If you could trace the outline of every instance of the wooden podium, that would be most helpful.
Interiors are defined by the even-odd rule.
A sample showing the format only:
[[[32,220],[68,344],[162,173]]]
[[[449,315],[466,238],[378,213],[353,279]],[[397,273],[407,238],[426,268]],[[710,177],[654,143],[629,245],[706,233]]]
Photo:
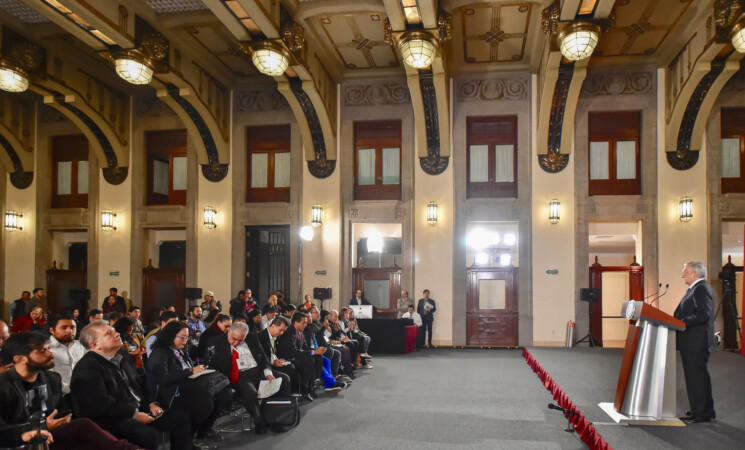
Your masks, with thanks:
[[[630,322],[615,396],[614,407],[617,412],[634,419],[649,420],[664,420],[676,417],[676,380],[675,331],[687,328],[683,322],[644,302],[631,300],[624,303],[622,313]]]

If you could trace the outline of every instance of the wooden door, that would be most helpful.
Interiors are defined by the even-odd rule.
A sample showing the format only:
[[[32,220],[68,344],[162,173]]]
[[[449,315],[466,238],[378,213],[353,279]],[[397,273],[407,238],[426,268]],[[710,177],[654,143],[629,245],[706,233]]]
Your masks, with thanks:
[[[599,346],[603,347],[602,340],[603,332],[602,321],[604,315],[615,317],[620,316],[621,311],[610,311],[604,312],[602,306],[602,277],[604,272],[629,272],[629,290],[631,299],[640,301],[644,298],[643,294],[644,288],[644,277],[643,266],[639,265],[634,257],[631,265],[627,266],[601,266],[596,255],[595,262],[589,269],[590,288],[598,289],[601,293],[600,298],[589,303],[589,329],[591,346],[593,346],[593,339]]]
[[[281,226],[246,226],[246,260],[245,287],[252,290],[252,295],[262,305],[266,303],[271,293],[277,290],[282,290],[285,300],[290,301],[294,298],[290,283],[290,226],[285,225]]]
[[[518,346],[518,313],[517,290],[517,267],[491,268],[474,268],[467,269],[467,345]]]
[[[79,309],[80,317],[84,317],[88,309],[88,301],[89,293],[86,291],[87,287],[87,270],[83,269],[65,270],[56,269],[56,261],[52,268],[47,271],[47,299],[48,307],[52,312],[71,311],[74,309]]]
[[[398,266],[388,268],[353,268],[353,281],[354,291],[358,290],[362,290],[366,299],[377,308],[377,317],[386,318],[396,318],[396,303],[401,291],[401,270]],[[344,306],[348,305],[349,300],[354,296],[351,292],[348,298],[342,298],[341,303]]]
[[[170,306],[174,306],[177,313],[184,314],[186,301],[184,296],[185,278],[185,271],[183,268],[169,269],[157,269],[150,266],[143,269],[143,306],[142,310],[143,318],[143,323],[149,325],[157,318],[157,312],[162,308],[166,308]]]

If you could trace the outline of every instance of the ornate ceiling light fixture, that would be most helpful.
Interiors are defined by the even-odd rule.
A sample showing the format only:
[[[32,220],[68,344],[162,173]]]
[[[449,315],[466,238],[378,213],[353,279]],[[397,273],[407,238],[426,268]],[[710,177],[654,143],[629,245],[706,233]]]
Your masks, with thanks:
[[[734,25],[730,37],[732,44],[737,52],[741,53],[745,53],[745,17],[743,17]]]
[[[28,78],[23,71],[3,61],[0,61],[0,89],[4,90],[4,91],[17,93],[26,91],[29,86],[29,82]]]
[[[154,66],[148,59],[135,50],[131,50],[119,54],[114,57],[116,70],[117,74],[123,79],[132,84],[139,85],[149,84],[152,79],[154,71]]]
[[[31,79],[45,76],[46,58],[46,49],[30,41],[6,27],[2,27],[2,34],[0,50],[0,89],[9,92],[17,93],[26,91],[29,87]]]
[[[145,85],[151,83],[154,73],[163,73],[168,71],[170,46],[167,38],[138,16],[136,16],[135,29],[135,41],[136,45],[134,49],[112,52],[117,74],[126,81],[135,85]]]
[[[560,32],[557,37],[557,42],[563,56],[572,61],[580,61],[589,58],[597,46],[601,31],[600,27],[589,22],[573,22]]]
[[[290,60],[289,55],[285,49],[280,45],[271,41],[263,41],[256,44],[251,47],[252,51],[251,57],[253,63],[259,71],[263,74],[274,77],[283,75],[289,65]]]
[[[399,41],[398,46],[404,62],[411,67],[417,69],[422,69],[430,66],[434,60],[438,46],[437,40],[430,33],[419,31],[414,31],[403,34]]]

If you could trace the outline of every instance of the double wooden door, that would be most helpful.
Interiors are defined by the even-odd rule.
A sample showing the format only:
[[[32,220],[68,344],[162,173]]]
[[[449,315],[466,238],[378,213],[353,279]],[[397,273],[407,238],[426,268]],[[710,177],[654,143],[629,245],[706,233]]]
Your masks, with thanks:
[[[143,324],[150,324],[157,318],[158,312],[163,308],[174,306],[177,313],[184,313],[186,300],[184,296],[185,278],[185,268],[161,269],[150,267],[143,269]]]
[[[388,268],[353,268],[353,281],[354,291],[358,290],[362,290],[366,299],[377,308],[377,317],[386,318],[396,318],[397,301],[401,292],[401,270],[398,266]],[[353,295],[350,295],[349,299],[341,298],[342,305],[346,306]]]
[[[78,308],[81,317],[85,317],[88,309],[88,301],[90,293],[87,289],[87,269],[77,269],[63,270],[57,269],[56,265],[47,271],[47,301],[49,310],[57,312],[62,311],[71,311]],[[94,302],[93,308],[97,307]]]
[[[481,268],[474,267],[467,269],[467,345],[514,346],[518,345],[518,313],[517,290],[517,267]]]

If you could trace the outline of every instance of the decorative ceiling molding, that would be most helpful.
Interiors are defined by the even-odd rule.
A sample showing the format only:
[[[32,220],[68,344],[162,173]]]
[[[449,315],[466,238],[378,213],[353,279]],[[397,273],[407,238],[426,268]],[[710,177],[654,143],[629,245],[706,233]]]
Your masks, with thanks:
[[[395,50],[386,40],[386,22],[387,16],[383,13],[371,11],[340,14],[326,14],[318,16],[314,19],[340,59],[344,67],[351,70],[400,67],[400,62]]]
[[[549,173],[556,173],[561,171],[568,165],[568,150],[565,154],[561,154],[564,128],[565,114],[567,106],[571,108],[576,107],[576,104],[572,105],[567,105],[569,98],[569,92],[575,69],[574,64],[561,66],[558,70],[558,76],[553,94],[548,130],[548,152],[544,155],[539,155],[539,164],[542,169]],[[572,110],[572,119],[571,124],[573,129],[573,119],[574,115]]]
[[[390,83],[370,84],[348,84],[344,86],[344,92],[343,97],[345,106],[360,106],[383,105],[410,104],[411,100],[408,87],[404,82],[391,82]]]
[[[521,77],[499,78],[471,79],[459,80],[456,85],[456,89],[458,101],[481,101],[504,100],[523,100],[528,98],[528,77],[522,75]]]
[[[437,95],[432,72],[419,71],[419,81],[424,111],[424,118],[423,123],[426,130],[427,157],[420,157],[420,165],[423,171],[429,175],[438,175],[442,173],[447,169],[450,157],[441,155],[440,124],[438,113]]]
[[[156,97],[134,97],[134,116],[138,118],[163,117],[176,116],[175,112],[165,103]]]
[[[589,69],[587,77],[582,88],[582,93],[588,95],[624,95],[649,94],[655,92],[655,74],[651,71],[619,71],[615,68],[611,69]]]
[[[524,2],[508,4],[486,3],[474,4],[462,7],[457,10],[461,17],[461,32],[464,60],[467,64],[522,61],[525,56],[525,49],[529,32],[533,3]]]
[[[290,109],[287,101],[277,90],[263,90],[261,91],[240,91],[235,94],[236,111],[244,112],[251,111],[263,111],[286,110]]]

